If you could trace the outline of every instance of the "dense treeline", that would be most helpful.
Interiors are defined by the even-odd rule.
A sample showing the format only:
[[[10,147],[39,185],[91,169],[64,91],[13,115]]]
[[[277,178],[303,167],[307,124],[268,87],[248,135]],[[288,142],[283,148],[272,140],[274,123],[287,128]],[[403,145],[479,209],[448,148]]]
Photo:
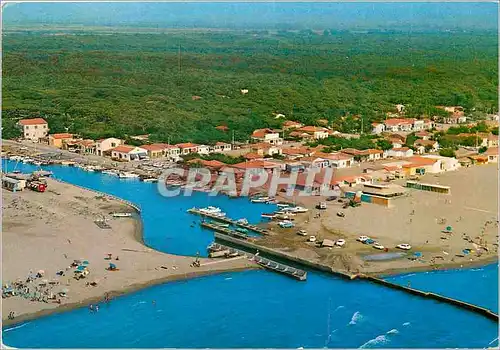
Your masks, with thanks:
[[[4,136],[14,134],[13,124],[22,115],[42,115],[48,119],[52,132],[71,131],[92,138],[151,133],[153,141],[190,141],[208,143],[216,140],[229,141],[234,130],[236,140],[246,140],[254,128],[281,126],[272,113],[283,113],[288,118],[315,125],[317,119],[327,119],[341,132],[356,132],[363,126],[368,132],[370,121],[379,120],[398,103],[406,104],[408,115],[436,114],[435,105],[463,105],[468,113],[489,113],[498,111],[497,35],[489,33],[430,33],[422,34],[381,33],[359,34],[325,32],[323,36],[310,32],[248,33],[208,32],[173,32],[169,34],[99,33],[46,33],[31,32],[3,33],[3,85]],[[231,131],[225,133],[214,128],[219,125],[227,125]],[[242,95],[239,89],[249,89],[249,94]],[[361,118],[341,117],[361,114]]]

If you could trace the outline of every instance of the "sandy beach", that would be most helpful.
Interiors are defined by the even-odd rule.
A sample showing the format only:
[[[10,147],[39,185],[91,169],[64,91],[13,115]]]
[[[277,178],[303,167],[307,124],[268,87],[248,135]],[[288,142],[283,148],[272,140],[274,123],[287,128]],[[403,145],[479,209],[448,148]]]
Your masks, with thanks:
[[[451,186],[451,195],[446,195],[411,189],[408,196],[395,200],[393,208],[387,208],[379,205],[363,203],[360,207],[343,209],[339,202],[327,202],[328,210],[318,211],[315,207],[322,197],[297,197],[298,203],[311,209],[305,214],[298,214],[295,218],[296,227],[292,229],[281,229],[274,223],[270,224],[274,232],[281,234],[266,237],[262,242],[263,245],[276,248],[281,248],[296,255],[332,265],[336,269],[351,273],[363,273],[381,275],[434,269],[457,268],[488,263],[498,260],[498,213],[498,171],[496,163],[461,169],[436,175],[430,174],[421,177],[420,182]],[[384,253],[369,246],[355,241],[361,235],[369,236],[389,249],[389,253],[400,251],[396,246],[401,243],[409,243],[412,247],[411,253],[420,251],[423,257],[411,261],[407,257],[385,261],[364,261],[361,256]],[[325,238],[334,240],[342,238],[348,243],[342,248],[318,248],[314,244],[306,242],[307,237],[296,235],[298,229],[303,229],[320,240]],[[448,234],[440,232],[448,226],[452,226],[452,232]],[[335,214],[340,211],[346,215],[342,218]],[[464,254],[463,249],[471,249],[470,254]],[[464,235],[468,236],[471,241],[465,241]],[[399,184],[404,184],[404,180],[400,180]],[[319,212],[321,217],[315,217]],[[485,247],[487,251],[478,247]]]
[[[194,277],[200,275],[228,271],[232,271],[256,267],[243,258],[220,260],[200,259],[201,267],[191,267],[195,258],[165,254],[146,247],[141,242],[141,224],[137,216],[128,218],[114,218],[108,215],[112,212],[135,212],[131,207],[116,200],[101,196],[94,192],[49,179],[47,191],[43,193],[26,190],[15,193],[2,190],[3,208],[3,249],[2,264],[3,284],[26,280],[31,271],[35,274],[40,270],[44,270],[45,275],[28,284],[32,290],[45,279],[49,282],[58,282],[50,290],[55,294],[67,288],[67,297],[60,298],[62,303],[33,301],[17,296],[2,299],[3,323],[6,325],[37,317],[48,313],[57,312],[103,300],[105,293],[114,296],[151,285],[167,281]],[[73,269],[67,269],[75,259],[88,260],[90,273],[85,279],[75,280]],[[101,229],[93,221],[107,217],[111,229]],[[115,264],[119,270],[113,271],[106,270],[110,262]],[[14,320],[6,319],[12,310],[15,315]],[[86,282],[96,282],[97,286],[89,286]],[[64,276],[55,275],[60,270],[64,271]],[[108,253],[112,255],[112,260],[105,260]]]

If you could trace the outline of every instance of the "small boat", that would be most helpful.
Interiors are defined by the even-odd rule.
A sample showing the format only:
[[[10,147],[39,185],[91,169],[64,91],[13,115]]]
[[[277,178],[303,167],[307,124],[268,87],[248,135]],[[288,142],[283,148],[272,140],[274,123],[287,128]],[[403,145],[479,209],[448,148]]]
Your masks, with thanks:
[[[63,161],[62,160],[61,165],[68,166],[73,166],[77,163],[73,161]]]
[[[111,175],[116,176],[118,176],[118,172],[114,170],[103,170],[102,173],[103,174]]]
[[[137,178],[140,176],[134,173],[126,172],[122,172],[118,174],[118,177],[121,178]]]
[[[267,203],[265,202],[269,201],[269,197],[260,197],[252,199],[251,198],[251,202],[254,203]]]
[[[238,219],[236,222],[236,223],[241,224],[247,225],[249,223],[247,219],[243,218],[242,219]]]
[[[236,231],[242,233],[246,233],[244,234],[248,233],[248,230],[247,229],[238,227],[238,228],[235,229]]]
[[[278,203],[277,206],[281,208],[285,208],[290,206],[290,204],[282,203]]]
[[[231,225],[230,224],[224,223],[212,223],[215,225],[219,227],[226,228],[227,228]]]
[[[278,225],[282,228],[290,228],[294,227],[294,226],[293,222],[292,222],[288,220],[280,221]]]
[[[114,217],[130,217],[133,215],[130,213],[119,213],[118,212],[110,214]]]
[[[158,182],[158,179],[156,178],[146,178],[142,179],[143,182],[147,182],[152,183]]]
[[[264,218],[272,219],[276,217],[276,214],[274,213],[264,213],[260,216]]]
[[[49,177],[53,175],[54,174],[50,171],[49,171],[39,170],[41,171],[37,171],[33,172],[33,175],[41,177]]]
[[[291,211],[295,213],[305,213],[309,210],[308,209],[303,207],[298,206],[296,207],[290,208],[290,212]]]

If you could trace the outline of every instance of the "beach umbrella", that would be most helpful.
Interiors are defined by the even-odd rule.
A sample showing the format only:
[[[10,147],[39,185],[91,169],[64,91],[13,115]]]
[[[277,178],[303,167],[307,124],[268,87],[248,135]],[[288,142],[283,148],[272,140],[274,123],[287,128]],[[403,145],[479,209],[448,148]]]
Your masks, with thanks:
[[[447,226],[446,229],[446,230],[451,232],[452,231],[452,227],[451,226]]]
[[[420,252],[415,252],[414,255],[416,257],[421,257],[422,255],[422,253]]]
[[[45,273],[45,271],[43,270],[38,270],[38,272],[37,273],[41,275],[44,275]]]
[[[88,265],[89,263],[89,261],[85,260],[81,263],[84,265]]]
[[[80,265],[82,266],[78,266],[76,270],[77,271],[84,271],[86,268],[86,266]]]
[[[116,269],[116,265],[112,263],[110,263],[109,266],[110,269]]]

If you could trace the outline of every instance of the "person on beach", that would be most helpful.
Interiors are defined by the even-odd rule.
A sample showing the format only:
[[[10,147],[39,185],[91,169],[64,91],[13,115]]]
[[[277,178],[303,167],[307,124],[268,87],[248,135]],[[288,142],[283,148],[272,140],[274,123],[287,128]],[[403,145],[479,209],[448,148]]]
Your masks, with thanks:
[[[94,307],[93,304],[91,304],[89,305],[89,309],[92,313],[94,311]]]
[[[99,311],[99,307],[97,304],[95,307],[95,312],[98,312]]]

